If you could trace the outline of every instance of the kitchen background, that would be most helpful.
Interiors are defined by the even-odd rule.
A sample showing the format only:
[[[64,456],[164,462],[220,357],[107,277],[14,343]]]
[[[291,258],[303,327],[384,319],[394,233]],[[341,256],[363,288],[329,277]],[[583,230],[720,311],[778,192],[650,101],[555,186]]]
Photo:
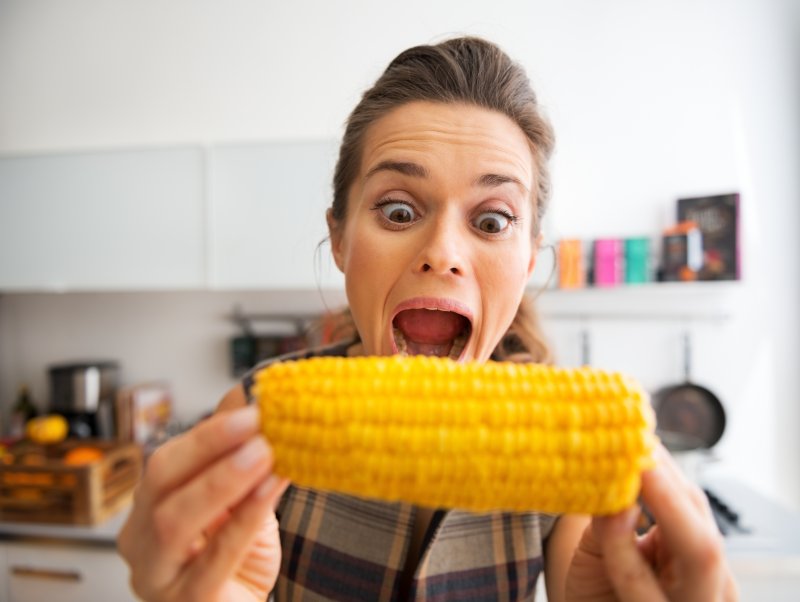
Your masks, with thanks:
[[[21,383],[27,383],[41,408],[48,402],[47,365],[77,359],[116,358],[125,384],[162,379],[171,385],[177,419],[186,425],[208,412],[232,383],[229,340],[241,331],[231,317],[237,306],[245,313],[309,314],[340,306],[344,296],[322,240],[333,154],[345,118],[363,91],[401,49],[462,33],[487,35],[524,64],[557,133],[552,209],[545,225],[547,239],[646,236],[656,239],[674,221],[675,201],[680,197],[740,192],[742,279],[736,282],[629,286],[578,291],[546,290],[539,299],[560,362],[580,364],[587,333],[592,364],[632,372],[651,390],[682,379],[681,335],[693,334],[693,378],[719,394],[729,418],[716,467],[790,507],[800,508],[799,264],[800,188],[800,35],[798,1],[764,0],[511,2],[406,0],[402,5],[373,2],[258,2],[253,0],[146,2],[1,0],[0,11],[0,396],[6,416]],[[531,290],[545,283],[552,260],[544,251]],[[37,183],[26,204],[13,201],[22,181]],[[82,189],[84,179],[100,171],[104,178]]]

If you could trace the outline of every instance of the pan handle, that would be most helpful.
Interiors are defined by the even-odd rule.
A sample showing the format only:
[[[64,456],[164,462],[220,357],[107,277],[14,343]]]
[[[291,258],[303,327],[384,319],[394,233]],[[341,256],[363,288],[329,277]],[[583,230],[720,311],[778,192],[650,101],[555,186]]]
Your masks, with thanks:
[[[581,340],[581,366],[589,366],[591,363],[591,336],[588,328],[584,326],[581,330],[580,334]]]
[[[683,332],[683,357],[684,379],[687,383],[691,382],[692,347],[691,332],[688,328]]]

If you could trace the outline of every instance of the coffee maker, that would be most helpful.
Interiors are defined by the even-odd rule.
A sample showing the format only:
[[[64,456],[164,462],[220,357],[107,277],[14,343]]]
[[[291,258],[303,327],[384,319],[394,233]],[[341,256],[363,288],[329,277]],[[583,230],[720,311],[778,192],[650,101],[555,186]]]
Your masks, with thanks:
[[[119,366],[117,362],[108,360],[61,364],[49,366],[50,390],[50,412],[64,416],[69,424],[69,437],[90,438],[111,439],[115,437],[114,402],[119,380]]]

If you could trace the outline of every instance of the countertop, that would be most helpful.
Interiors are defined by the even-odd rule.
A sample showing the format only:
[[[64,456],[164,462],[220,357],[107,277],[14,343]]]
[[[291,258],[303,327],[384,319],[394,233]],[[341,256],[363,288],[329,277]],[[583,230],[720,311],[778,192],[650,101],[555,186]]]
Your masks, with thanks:
[[[741,529],[729,524],[725,526],[724,544],[729,565],[737,583],[741,602],[797,602],[800,589],[800,513],[781,505],[732,478],[705,478],[700,481],[704,486],[738,514]]]
[[[13,522],[0,522],[0,542],[7,541],[27,541],[58,542],[97,547],[115,548],[117,536],[125,521],[130,510],[130,504],[122,510],[105,521],[94,525],[68,525],[37,523]]]
[[[775,502],[732,478],[703,478],[703,486],[721,499],[739,515],[740,528],[728,525],[724,539],[726,551],[732,564],[756,572],[767,572],[772,573],[790,571],[800,576],[800,514]]]
[[[750,571],[762,572],[791,571],[800,575],[800,514],[780,505],[733,479],[714,477],[705,477],[702,482],[703,486],[714,493],[739,514],[742,530],[729,526],[724,539],[726,551],[731,562]],[[125,521],[130,510],[130,504],[99,525],[77,526],[40,523],[0,522],[0,541],[19,540],[58,540],[97,546],[114,547],[118,533]]]

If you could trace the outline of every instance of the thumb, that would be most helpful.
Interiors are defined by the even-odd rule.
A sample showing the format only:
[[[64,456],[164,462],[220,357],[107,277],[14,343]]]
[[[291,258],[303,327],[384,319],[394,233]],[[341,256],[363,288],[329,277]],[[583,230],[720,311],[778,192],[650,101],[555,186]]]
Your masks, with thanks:
[[[637,548],[634,528],[639,515],[639,506],[634,506],[615,515],[595,517],[592,522],[592,530],[597,541],[601,547],[607,574],[621,602],[654,602],[667,601],[651,568]]]
[[[237,576],[239,580],[248,585],[256,592],[270,592],[273,588],[278,577],[282,557],[278,522],[274,512],[270,512],[261,525],[255,538],[237,571]]]

